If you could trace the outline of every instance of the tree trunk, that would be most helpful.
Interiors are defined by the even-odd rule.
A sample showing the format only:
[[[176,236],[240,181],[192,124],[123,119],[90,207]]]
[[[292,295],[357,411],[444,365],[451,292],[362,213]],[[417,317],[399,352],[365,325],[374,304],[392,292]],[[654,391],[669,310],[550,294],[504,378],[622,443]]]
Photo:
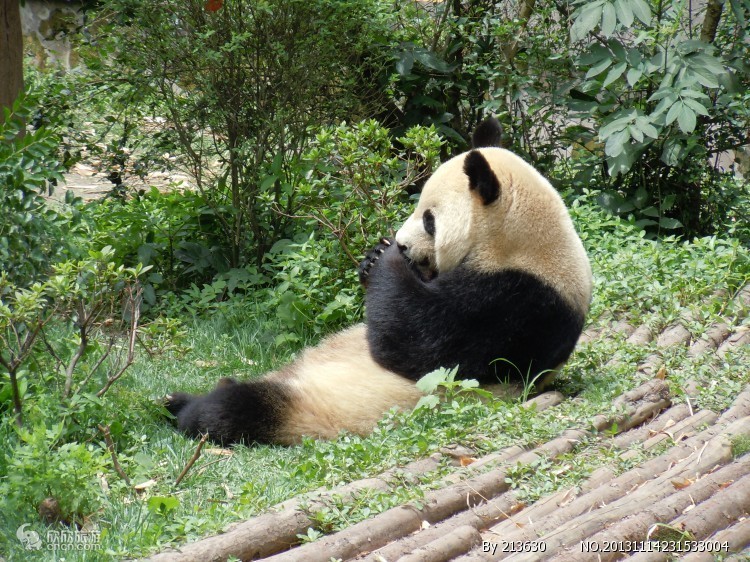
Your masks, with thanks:
[[[20,8],[18,0],[0,0],[0,109],[11,106],[23,89],[23,45],[20,14]],[[0,110],[0,123],[4,122],[4,113]]]
[[[721,16],[724,4],[724,0],[709,0],[707,5],[705,17],[702,26],[700,40],[706,43],[713,43]]]

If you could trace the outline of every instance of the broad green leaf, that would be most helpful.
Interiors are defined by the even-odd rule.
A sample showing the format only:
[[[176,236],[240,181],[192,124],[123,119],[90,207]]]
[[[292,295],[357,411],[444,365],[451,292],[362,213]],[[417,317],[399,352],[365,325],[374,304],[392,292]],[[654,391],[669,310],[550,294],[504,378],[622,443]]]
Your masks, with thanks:
[[[673,108],[677,100],[677,95],[666,97],[659,102],[651,115],[652,117],[656,117],[662,114],[669,109]]]
[[[709,88],[719,88],[719,82],[715,75],[711,74],[710,72],[705,69],[700,68],[696,68],[692,70],[691,76],[695,78],[702,86]]]
[[[692,109],[696,114],[707,116],[708,112],[707,108],[702,105],[701,103],[694,99],[688,98],[687,99],[683,98],[682,100],[684,104]]]
[[[684,103],[680,100],[672,104],[666,116],[666,120],[665,121],[666,125],[670,125],[672,123],[677,119],[682,108]]]
[[[415,406],[414,410],[423,409],[421,408],[430,409],[434,409],[439,403],[439,397],[434,394],[428,394],[428,395],[421,397]]]
[[[614,82],[621,77],[628,63],[622,62],[613,67],[608,73],[601,87],[606,87]]]
[[[651,10],[648,4],[645,0],[629,0],[629,3],[635,17],[639,19],[643,23],[647,25],[650,24],[652,17]]]
[[[591,46],[588,52],[580,56],[579,60],[582,65],[592,65],[604,58],[610,58],[611,54],[609,50],[600,44],[597,43]]]
[[[260,188],[263,192],[273,186],[277,179],[277,177],[273,175],[268,175],[261,181]]]
[[[662,151],[661,160],[669,166],[677,166],[681,160],[685,150],[681,143],[673,138],[667,140]]]
[[[682,102],[681,107],[678,113],[677,120],[680,129],[686,134],[690,133],[696,128],[696,113]]]
[[[641,129],[634,125],[629,125],[628,129],[630,136],[637,142],[643,142],[644,138],[644,135]]]
[[[634,195],[634,205],[639,209],[643,207],[649,200],[649,196],[648,192],[644,186],[640,186],[636,191]]]
[[[634,223],[637,227],[642,229],[646,227],[647,226],[654,226],[658,224],[657,222],[651,219],[641,219],[639,220],[638,220]]]
[[[630,145],[625,145],[626,150],[623,150],[622,153],[615,157],[607,158],[608,170],[610,176],[615,177],[619,174],[626,174],[631,169],[636,157],[636,150],[630,150]]]
[[[580,10],[571,28],[571,40],[575,42],[585,38],[587,34],[593,30],[600,23],[602,14],[602,5],[605,0],[599,0],[595,2],[585,4]]]
[[[726,69],[721,61],[704,50],[706,46],[702,43],[700,43],[702,51],[698,54],[689,57],[689,62],[692,67],[704,69],[709,73],[714,75],[718,75],[726,72]]]
[[[586,75],[587,79],[598,75],[611,66],[614,61],[612,58],[604,58],[597,63],[589,69]]]
[[[660,214],[659,210],[654,206],[650,206],[648,207],[640,210],[641,214],[651,217],[657,218],[661,215]]]
[[[449,73],[454,67],[446,62],[431,51],[423,50],[417,50],[414,55],[416,59],[426,67],[440,73]]]
[[[630,6],[629,0],[615,0],[615,6],[617,14],[618,20],[622,23],[624,27],[630,27],[634,20],[633,12]]]
[[[703,92],[698,90],[687,89],[683,89],[679,94],[683,99],[687,97],[689,98],[700,99],[710,102],[709,96]]]
[[[630,134],[628,128],[615,133],[608,137],[605,146],[605,155],[612,157],[616,157],[623,153],[627,144],[630,139]]]
[[[643,75],[642,70],[635,68],[630,68],[627,73],[626,78],[628,83],[632,88],[638,82]]]
[[[637,116],[635,123],[639,130],[643,132],[643,134],[649,137],[654,139],[658,137],[658,133],[657,129],[653,126],[648,117],[642,116]]]
[[[625,200],[618,192],[606,191],[597,196],[596,200],[599,205],[606,210],[614,214],[621,214],[633,211],[635,207],[632,202]]]
[[[605,37],[609,37],[614,33],[617,23],[616,11],[614,5],[611,3],[605,3],[602,8],[601,31]]]
[[[620,41],[615,38],[608,39],[607,45],[612,52],[615,56],[617,60],[623,61],[627,59],[628,54]]]
[[[601,127],[598,134],[603,141],[613,133],[624,129],[636,118],[635,111],[628,111],[626,115],[614,119]],[[618,111],[618,115],[622,113]]]
[[[413,67],[414,61],[414,53],[411,51],[404,51],[396,64],[396,70],[400,76],[405,76],[410,74]]]
[[[683,227],[682,223],[678,220],[673,218],[662,217],[659,221],[659,227],[666,229],[677,229]]]
[[[647,101],[656,101],[662,99],[670,99],[674,102],[678,97],[674,89],[670,88],[660,88],[649,97]]]
[[[438,388],[440,384],[447,382],[451,382],[454,380],[457,369],[448,370],[444,368],[440,368],[427,374],[422,377],[417,381],[416,385],[418,389],[427,394],[434,392]]]
[[[676,200],[676,194],[668,194],[663,200],[660,205],[660,209],[662,212],[670,210],[673,207]]]

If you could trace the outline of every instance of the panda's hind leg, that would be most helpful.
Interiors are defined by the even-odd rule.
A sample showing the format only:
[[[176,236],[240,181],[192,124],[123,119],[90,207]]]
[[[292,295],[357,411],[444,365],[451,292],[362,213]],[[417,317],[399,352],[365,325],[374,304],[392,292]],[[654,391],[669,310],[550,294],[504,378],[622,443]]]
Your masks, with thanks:
[[[179,392],[175,392],[166,396],[163,401],[164,405],[169,413],[173,416],[177,417],[182,410],[192,401],[196,398],[195,396],[187,393]]]
[[[247,382],[237,382],[231,379],[221,379],[214,390],[204,395],[192,395],[184,393],[173,393],[167,397],[166,407],[177,419],[177,427],[183,433],[191,437],[198,437],[207,433],[212,441],[225,446],[237,443],[278,443],[279,430],[284,424],[293,401],[288,385],[283,382],[266,378]]]

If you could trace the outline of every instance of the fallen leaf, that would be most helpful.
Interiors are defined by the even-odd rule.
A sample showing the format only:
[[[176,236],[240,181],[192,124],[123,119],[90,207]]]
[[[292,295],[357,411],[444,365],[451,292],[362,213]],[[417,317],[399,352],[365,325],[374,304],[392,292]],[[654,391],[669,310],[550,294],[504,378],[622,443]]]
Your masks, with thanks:
[[[195,360],[195,365],[199,367],[214,367],[218,366],[218,362],[217,361],[213,361]]]
[[[674,488],[680,490],[678,489],[683,489],[689,486],[694,483],[694,480],[689,479],[680,477],[672,480],[671,482]]]
[[[233,451],[228,449],[220,448],[209,448],[204,450],[204,453],[216,455],[227,456],[231,456],[233,455]]]
[[[134,488],[137,491],[142,491],[147,489],[153,486],[157,483],[154,479],[150,479],[140,484],[135,485]]]

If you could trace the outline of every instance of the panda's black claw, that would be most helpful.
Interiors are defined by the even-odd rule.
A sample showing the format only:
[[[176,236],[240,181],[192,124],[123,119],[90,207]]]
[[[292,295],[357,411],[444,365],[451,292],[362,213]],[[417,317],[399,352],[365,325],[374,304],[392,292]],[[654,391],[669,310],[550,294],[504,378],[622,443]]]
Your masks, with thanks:
[[[366,253],[364,260],[359,264],[359,279],[361,284],[366,286],[368,276],[369,278],[370,271],[377,261],[387,248],[393,244],[392,240],[384,237],[381,237],[378,245]]]

